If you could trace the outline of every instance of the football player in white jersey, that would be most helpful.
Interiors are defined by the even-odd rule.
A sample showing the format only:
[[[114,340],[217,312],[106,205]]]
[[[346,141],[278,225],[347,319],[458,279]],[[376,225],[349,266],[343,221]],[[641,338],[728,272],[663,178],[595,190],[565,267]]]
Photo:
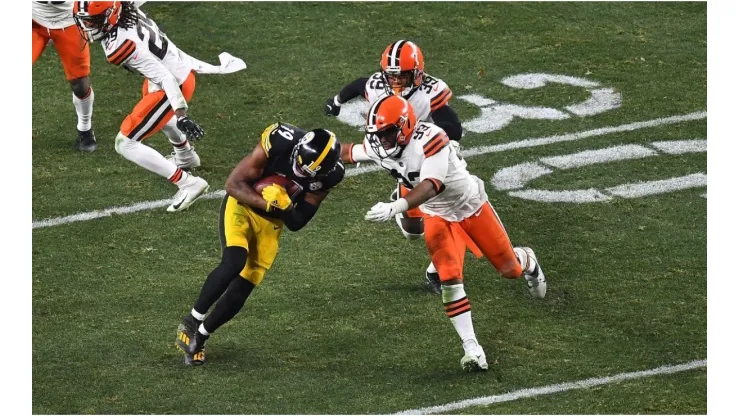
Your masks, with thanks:
[[[424,58],[421,49],[411,41],[399,40],[389,45],[384,51],[380,59],[381,71],[373,74],[368,78],[361,77],[346,86],[334,97],[327,99],[325,109],[327,115],[336,116],[340,113],[341,105],[359,96],[364,96],[368,102],[368,106],[381,98],[393,95],[398,95],[408,100],[419,120],[431,122],[442,128],[450,139],[457,143],[462,135],[462,127],[456,112],[447,104],[452,96],[452,92],[445,82],[424,72]],[[423,238],[424,228],[422,214],[417,209],[396,215],[395,220],[405,237],[409,239]],[[426,279],[430,289],[436,293],[441,293],[439,275],[432,262],[426,270]],[[410,190],[401,182],[391,196],[391,200],[404,197]]]
[[[200,159],[188,141],[200,139],[204,133],[198,124],[187,116],[188,105],[195,88],[195,73],[230,73],[246,68],[243,61],[226,53],[220,54],[221,66],[216,67],[200,61],[179,50],[169,38],[159,30],[158,26],[131,2],[107,1],[77,1],[74,7],[74,18],[84,39],[90,42],[100,41],[109,62],[145,77],[143,89],[143,97],[123,122],[115,141],[115,149],[123,157],[177,185],[179,189],[167,211],[183,211],[208,190],[209,186],[205,180],[188,173],[188,169],[200,166]],[[152,148],[140,143],[162,129],[175,149],[172,157],[168,159]]]
[[[32,63],[34,64],[44,51],[47,45],[52,41],[62,63],[66,78],[70,84],[73,94],[72,100],[77,114],[77,138],[74,146],[81,151],[91,152],[96,150],[97,145],[92,127],[92,117],[94,97],[94,93],[89,81],[90,67],[90,57],[88,44],[79,36],[73,17],[73,1],[33,1],[32,6]]]
[[[512,247],[509,237],[489,201],[482,181],[468,172],[466,163],[460,156],[443,129],[429,122],[417,122],[412,104],[398,96],[386,96],[375,102],[368,112],[363,144],[342,144],[342,160],[348,163],[372,161],[388,171],[412,190],[406,196],[389,203],[379,202],[368,211],[365,219],[378,222],[389,220],[398,214],[418,207],[424,215],[424,233],[427,249],[440,275],[444,309],[461,339],[465,353],[460,365],[467,371],[484,370],[488,368],[484,351],[477,341],[473,328],[469,302],[463,286],[463,264],[466,247],[478,255],[482,254],[505,278],[516,279],[523,277],[531,294],[537,298],[545,297],[547,282],[531,248]]]

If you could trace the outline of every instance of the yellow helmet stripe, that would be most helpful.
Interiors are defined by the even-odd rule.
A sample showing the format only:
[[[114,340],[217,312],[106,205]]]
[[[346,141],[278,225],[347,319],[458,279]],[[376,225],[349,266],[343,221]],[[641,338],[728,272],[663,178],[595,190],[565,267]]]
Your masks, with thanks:
[[[323,161],[336,142],[336,136],[333,134],[331,134],[330,139],[322,152],[316,160],[307,168],[314,172],[316,169]]]

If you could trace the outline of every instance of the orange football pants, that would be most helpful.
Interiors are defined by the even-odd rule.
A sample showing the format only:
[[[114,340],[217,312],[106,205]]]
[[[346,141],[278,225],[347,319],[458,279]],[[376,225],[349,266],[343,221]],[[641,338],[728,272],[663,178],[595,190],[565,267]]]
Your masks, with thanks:
[[[515,279],[521,276],[522,270],[507,233],[490,203],[486,203],[473,215],[460,222],[451,222],[436,216],[424,215],[424,223],[425,241],[433,263],[439,273],[441,282],[463,278],[464,257],[467,247],[475,253],[478,249],[498,271],[506,278]]]
[[[142,98],[122,123],[120,130],[125,136],[132,140],[141,141],[148,138],[163,128],[168,121],[172,118],[174,112],[164,91],[162,90],[150,93],[148,87],[148,80],[145,79],[142,89]],[[189,102],[193,95],[196,83],[194,74],[192,71],[180,86],[184,98]]]
[[[90,72],[90,60],[89,47],[80,34],[76,26],[70,26],[63,29],[49,29],[37,23],[32,20],[32,47],[33,51],[32,60],[33,65],[44,51],[50,39],[54,41],[54,46],[57,51],[63,66],[67,80],[72,80],[89,76]]]

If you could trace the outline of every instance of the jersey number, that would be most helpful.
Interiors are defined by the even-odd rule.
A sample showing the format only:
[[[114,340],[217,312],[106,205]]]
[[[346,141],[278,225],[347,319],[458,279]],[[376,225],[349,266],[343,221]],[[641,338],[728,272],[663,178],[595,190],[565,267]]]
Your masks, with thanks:
[[[168,41],[164,33],[161,32],[149,18],[140,14],[137,26],[137,31],[138,35],[143,42],[145,39],[144,29],[149,33],[149,40],[148,45],[151,53],[161,60],[163,60],[167,52],[168,46]]]
[[[277,131],[278,135],[279,134],[287,140],[293,140],[294,136],[295,130],[292,129],[284,125],[280,125],[279,129]]]
[[[408,172],[408,179],[395,169],[390,170],[390,174],[399,181],[403,183],[409,189],[413,188],[412,182],[418,180],[419,176],[420,176],[420,172]]]

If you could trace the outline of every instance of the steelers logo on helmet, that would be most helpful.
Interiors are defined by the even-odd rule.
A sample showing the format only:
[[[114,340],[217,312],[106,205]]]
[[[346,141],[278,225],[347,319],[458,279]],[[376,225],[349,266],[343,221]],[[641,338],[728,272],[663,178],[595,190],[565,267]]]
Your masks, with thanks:
[[[388,95],[399,95],[404,98],[408,98],[422,83],[424,75],[424,59],[421,49],[411,41],[399,40],[389,45],[382,54],[380,61],[382,73],[385,81],[385,90]]]
[[[392,95],[381,98],[373,104],[368,112],[365,129],[365,137],[374,153],[380,158],[398,157],[409,142],[413,131],[416,125],[416,117],[412,107],[403,97]]]
[[[326,175],[331,171],[338,161],[340,156],[340,144],[334,133],[324,129],[314,129],[303,136],[294,147],[291,156],[291,162],[295,176],[307,178],[314,178]]]

